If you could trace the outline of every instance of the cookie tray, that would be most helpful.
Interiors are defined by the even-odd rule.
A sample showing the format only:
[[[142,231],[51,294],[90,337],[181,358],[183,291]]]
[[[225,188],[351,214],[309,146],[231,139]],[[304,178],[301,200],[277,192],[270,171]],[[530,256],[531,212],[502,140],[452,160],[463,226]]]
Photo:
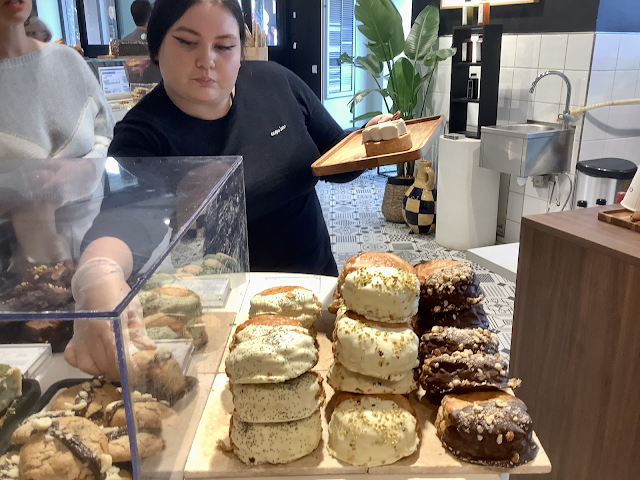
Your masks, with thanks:
[[[414,393],[408,397],[417,413],[422,430],[422,439],[418,452],[391,465],[375,467],[359,467],[346,464],[330,456],[327,451],[328,433],[328,423],[336,401],[335,393],[325,380],[324,385],[327,396],[327,404],[321,409],[323,429],[322,439],[318,447],[308,455],[288,464],[248,466],[239,461],[234,454],[219,448],[220,443],[229,445],[229,422],[233,410],[232,397],[226,375],[221,372],[216,378],[186,465],[184,479],[258,477],[339,475],[341,479],[346,475],[364,474],[377,475],[401,475],[409,478],[428,475],[452,475],[461,476],[487,474],[543,474],[551,471],[551,464],[535,433],[533,437],[538,451],[534,461],[512,469],[486,467],[459,461],[447,452],[436,435],[434,423],[438,406]],[[325,379],[326,371],[318,371]]]
[[[20,424],[23,420],[39,410],[37,410],[38,402],[41,392],[40,384],[36,380],[28,379],[23,379],[22,384],[22,396],[17,400],[14,408],[16,413],[9,414],[0,430],[0,455],[4,454],[11,445],[11,436],[13,432]]]
[[[368,169],[411,161],[419,160],[424,157],[444,129],[444,115],[406,120],[407,129],[412,138],[413,145],[410,150],[388,154],[367,157],[362,140],[362,128],[350,134],[312,164],[313,174],[317,176],[330,175]]]

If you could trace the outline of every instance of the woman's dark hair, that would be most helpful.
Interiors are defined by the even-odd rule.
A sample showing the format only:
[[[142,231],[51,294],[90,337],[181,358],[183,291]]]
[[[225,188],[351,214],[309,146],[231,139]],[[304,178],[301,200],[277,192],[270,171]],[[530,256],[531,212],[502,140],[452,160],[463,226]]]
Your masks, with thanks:
[[[243,53],[246,38],[245,27],[242,10],[238,0],[156,0],[153,7],[147,28],[147,40],[151,60],[154,64],[158,65],[158,56],[160,47],[168,31],[185,13],[190,8],[198,4],[219,5],[227,9],[234,17],[238,24],[240,39],[240,48]]]

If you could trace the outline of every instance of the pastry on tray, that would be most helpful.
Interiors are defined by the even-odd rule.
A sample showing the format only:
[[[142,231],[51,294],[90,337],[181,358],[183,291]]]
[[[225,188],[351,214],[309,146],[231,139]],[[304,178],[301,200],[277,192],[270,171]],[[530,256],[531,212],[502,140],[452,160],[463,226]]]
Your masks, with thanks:
[[[322,382],[322,378],[317,372],[307,372],[300,376],[285,382],[266,384],[230,384],[235,409],[234,416],[245,422],[264,423],[289,422],[309,417],[323,405],[326,397]]]
[[[329,423],[329,432],[328,451],[334,457],[351,465],[372,467],[391,464],[402,458],[413,454],[417,449],[420,442],[421,432],[416,411],[403,395],[355,395],[348,393],[341,393],[338,398]]]
[[[413,145],[410,133],[407,130],[406,122],[396,114],[392,120],[376,124],[365,128],[362,132],[362,141],[365,147],[366,155],[370,157],[373,156],[383,155],[405,151],[411,149]]]
[[[321,412],[318,408],[311,416],[297,421],[273,423],[252,423],[244,422],[235,416],[231,417],[230,434],[231,446],[234,452],[244,464],[255,465],[268,463],[273,464],[287,463],[307,455],[317,448],[322,437]]]
[[[109,453],[112,457],[113,462],[127,462],[131,461],[130,441],[127,429],[127,427],[114,427],[112,428],[106,428],[104,432],[107,438],[108,442]],[[136,431],[138,454],[141,458],[146,458],[158,454],[163,450],[165,445],[164,441],[159,435],[147,432],[141,427]]]
[[[452,311],[461,311],[472,307],[482,301],[483,296],[481,288],[470,263],[445,260],[433,260],[419,263],[415,267],[419,277],[424,278],[422,285],[420,303],[421,308],[436,313]]]
[[[419,353],[421,358],[425,358],[469,350],[473,353],[482,353],[492,355],[498,353],[499,343],[497,336],[487,329],[475,328],[477,329],[464,329],[452,327],[445,327],[435,326],[428,332],[423,335],[421,340]]]
[[[0,364],[0,427],[2,426],[10,409],[16,400],[22,396],[22,378],[20,369],[16,367],[12,367],[4,364]]]
[[[469,308],[461,311],[451,311],[434,314],[427,308],[420,308],[418,314],[414,319],[413,324],[416,331],[420,336],[428,331],[435,326],[466,328],[478,328],[489,329],[490,323],[481,302]]]
[[[298,320],[304,328],[310,328],[316,319],[320,316],[322,305],[314,293],[306,288],[294,286],[281,286],[267,289],[255,295],[250,301],[249,317],[253,317],[266,314],[279,315],[292,318]]]
[[[188,321],[201,315],[202,309],[200,298],[196,293],[179,285],[166,285],[161,287],[143,291],[138,294],[143,310],[145,317],[158,313],[163,313],[180,320],[185,326]]]
[[[366,251],[350,257],[346,262],[338,278],[332,301],[328,307],[329,312],[335,314],[344,304],[342,289],[347,276],[361,269],[365,269],[371,267],[391,267],[398,270],[415,275],[416,271],[409,263],[397,256],[391,253],[381,252],[372,252]]]
[[[413,369],[419,365],[418,357],[419,339],[409,324],[397,324],[373,322],[348,310],[336,320],[333,335],[334,342],[333,347],[335,360],[339,362],[350,371],[373,377],[394,381],[402,380],[407,376],[413,376]]]
[[[303,334],[311,334],[308,330],[304,328],[298,320],[288,317],[276,315],[259,315],[248,320],[237,326],[230,343],[229,348],[231,351],[238,345],[244,342],[249,341],[276,331],[282,331],[289,330]]]
[[[95,479],[115,480],[120,479],[119,468],[113,466],[107,439],[101,428],[86,418],[73,416],[37,416],[28,420],[31,427],[31,433],[20,445],[19,478],[24,479],[74,480]]]
[[[77,416],[82,416],[100,425],[103,425],[105,410],[107,405],[122,398],[116,386],[108,382],[103,378],[99,377],[68,388],[63,391],[51,402],[50,411],[74,410]]]
[[[413,374],[406,375],[403,379],[395,381],[382,379],[350,371],[337,361],[334,361],[327,374],[327,383],[336,391],[348,392],[362,394],[408,394],[418,389],[418,384]]]
[[[491,355],[480,353],[474,353],[470,350],[426,358],[420,376],[420,383],[427,392],[434,393],[460,392],[476,389],[484,389],[514,387],[519,385],[519,379],[508,379],[507,375],[508,365],[507,361],[498,354]]]
[[[499,391],[481,391],[457,395],[453,394],[444,396],[435,421],[436,434],[446,448],[458,459],[475,464],[497,467],[514,467],[532,461],[537,453],[537,448],[532,436],[533,431],[532,422],[524,402],[512,395]]]
[[[257,318],[270,317],[274,327],[264,335],[239,343],[234,344],[225,362],[226,373],[231,381],[238,384],[245,383],[272,383],[283,382],[299,376],[311,369],[317,364],[319,357],[318,349],[314,339],[305,328],[304,332],[290,329],[290,325],[279,325],[280,322],[290,323],[296,321],[285,317],[271,316],[262,316]]]
[[[172,406],[187,393],[195,388],[197,384],[197,378],[183,375],[182,369],[170,351],[166,349],[160,348],[156,350],[144,350],[136,353],[130,357],[137,367],[131,379],[131,390],[150,395],[160,401],[166,401]]]

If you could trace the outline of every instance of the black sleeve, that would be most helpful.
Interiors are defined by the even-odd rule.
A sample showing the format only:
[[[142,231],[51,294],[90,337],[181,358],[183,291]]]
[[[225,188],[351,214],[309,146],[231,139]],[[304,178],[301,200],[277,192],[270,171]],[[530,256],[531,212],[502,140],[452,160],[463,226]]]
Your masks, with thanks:
[[[314,93],[309,86],[290,70],[286,69],[288,82],[302,109],[305,117],[306,126],[309,133],[321,154],[322,155],[347,136],[347,133],[342,129],[328,112]],[[320,177],[320,180],[336,183],[346,183],[352,181],[363,173],[363,171],[356,171],[333,175]]]

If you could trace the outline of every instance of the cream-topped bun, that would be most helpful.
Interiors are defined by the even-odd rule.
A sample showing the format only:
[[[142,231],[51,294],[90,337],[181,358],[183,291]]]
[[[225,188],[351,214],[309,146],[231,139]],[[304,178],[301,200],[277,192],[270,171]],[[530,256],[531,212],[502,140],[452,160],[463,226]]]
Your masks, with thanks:
[[[378,123],[365,128],[362,132],[362,139],[363,143],[371,141],[375,141],[390,140],[401,136],[407,133],[407,129],[405,121],[401,119]]]
[[[237,383],[271,383],[282,382],[299,376],[311,369],[317,364],[319,355],[314,339],[310,334],[292,330],[286,325],[274,326],[272,331],[265,335],[235,345],[225,362],[226,372],[232,382]]]
[[[274,464],[287,463],[307,455],[317,448],[322,436],[321,413],[317,409],[311,416],[297,421],[274,423],[248,423],[232,417],[230,431],[231,444],[234,452],[243,463],[253,465],[269,463]]]
[[[321,314],[321,303],[313,292],[302,287],[288,286],[271,288],[263,291],[254,296],[250,301],[249,317],[254,317],[260,315],[269,314],[280,315],[296,319],[301,323],[304,328],[309,328],[313,323]]]
[[[372,266],[383,266],[392,267],[410,273],[416,274],[416,271],[412,265],[394,254],[385,252],[373,252],[365,251],[349,258],[346,262],[338,278],[337,285],[333,295],[332,301],[328,307],[330,313],[335,314],[343,304],[341,290],[347,275],[360,269]]]
[[[336,321],[333,334],[335,359],[350,371],[365,375],[388,380],[397,381],[413,375],[412,369],[419,365],[418,355],[419,339],[411,327],[407,324],[383,324],[370,321],[350,311],[348,311]]]
[[[384,266],[370,266],[348,274],[345,278],[341,291],[345,306],[349,309],[371,320],[388,323],[405,323],[410,321],[412,316],[417,315],[420,297],[420,282],[415,274]]]
[[[287,330],[296,331],[303,334],[309,333],[308,329],[303,328],[299,321],[288,317],[273,315],[260,315],[250,319],[237,326],[229,347],[231,351],[239,344],[268,334],[274,331],[276,326],[281,330]]]
[[[402,379],[398,381],[391,381],[364,375],[354,372],[352,372],[335,360],[327,374],[327,381],[332,388],[337,391],[365,394],[408,394],[418,389],[418,385],[413,375],[407,375]]]
[[[293,421],[309,417],[324,404],[326,396],[322,383],[322,377],[317,372],[308,372],[298,377],[281,383],[265,384],[235,384],[229,385],[233,395],[233,402],[235,409],[234,413],[241,421],[256,423],[269,423]]]
[[[329,425],[328,451],[334,457],[352,465],[372,467],[391,464],[402,458],[413,454],[418,448],[421,434],[416,412],[407,399],[401,395],[357,395],[342,393],[338,398]]]

